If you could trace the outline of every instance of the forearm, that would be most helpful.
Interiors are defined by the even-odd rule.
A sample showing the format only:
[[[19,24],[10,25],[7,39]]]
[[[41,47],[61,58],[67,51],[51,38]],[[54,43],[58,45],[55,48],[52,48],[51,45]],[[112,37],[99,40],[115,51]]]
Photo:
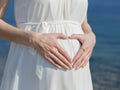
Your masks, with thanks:
[[[30,46],[30,37],[32,37],[32,31],[29,31],[21,30],[15,27],[8,24],[1,19],[0,20],[0,38],[2,38],[10,41],[13,42],[20,44],[24,44],[25,45]]]
[[[4,17],[4,13],[8,4],[9,0],[0,0],[0,18],[3,18]]]
[[[92,29],[88,22],[87,17],[87,15],[82,24],[82,28],[85,34],[86,33],[91,33],[92,32],[93,33]]]
[[[84,24],[82,27],[82,28],[84,32],[84,33],[88,33],[93,32],[90,25],[88,24]]]

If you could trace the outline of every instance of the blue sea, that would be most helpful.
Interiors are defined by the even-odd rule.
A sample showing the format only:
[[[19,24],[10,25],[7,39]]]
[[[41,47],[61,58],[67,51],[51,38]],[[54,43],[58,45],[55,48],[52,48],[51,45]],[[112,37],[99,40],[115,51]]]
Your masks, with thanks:
[[[89,0],[88,17],[88,21],[91,26],[94,33],[96,34],[97,42],[93,52],[92,56],[90,60],[90,65],[92,76],[94,88],[94,90],[120,90],[120,0]],[[10,42],[7,41],[3,39],[0,39],[0,81],[1,81],[7,56],[9,51]],[[10,2],[6,10],[4,20],[8,23],[15,26],[14,13],[13,8],[13,0],[10,0]]]

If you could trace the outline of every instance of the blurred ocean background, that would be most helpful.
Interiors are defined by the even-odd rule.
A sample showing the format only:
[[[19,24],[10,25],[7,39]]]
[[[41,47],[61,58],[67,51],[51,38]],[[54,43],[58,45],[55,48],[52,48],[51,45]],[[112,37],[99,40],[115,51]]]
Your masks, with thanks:
[[[120,0],[89,0],[88,17],[89,24],[90,24],[92,28],[95,33],[97,38],[97,42],[93,52],[93,54],[90,60],[90,64],[93,82],[94,88],[94,90],[120,90]],[[10,42],[7,41],[3,39],[0,39],[0,83],[1,81],[6,61],[9,50]],[[4,20],[8,23],[15,26],[14,14],[13,5],[13,0],[10,0],[10,2],[5,13],[5,15]]]

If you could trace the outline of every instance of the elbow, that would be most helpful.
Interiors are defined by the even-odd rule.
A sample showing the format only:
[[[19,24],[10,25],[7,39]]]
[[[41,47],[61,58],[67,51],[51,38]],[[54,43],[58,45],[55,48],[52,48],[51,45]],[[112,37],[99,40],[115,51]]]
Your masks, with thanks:
[[[0,20],[3,20],[3,16],[0,16]]]
[[[1,21],[4,17],[5,10],[2,8],[0,10],[0,19]]]
[[[3,14],[0,10],[0,19],[1,21],[4,17],[4,12]]]
[[[0,16],[0,22],[3,21],[3,16]]]
[[[83,24],[82,22],[82,28],[90,27],[90,26],[88,22],[84,22]]]

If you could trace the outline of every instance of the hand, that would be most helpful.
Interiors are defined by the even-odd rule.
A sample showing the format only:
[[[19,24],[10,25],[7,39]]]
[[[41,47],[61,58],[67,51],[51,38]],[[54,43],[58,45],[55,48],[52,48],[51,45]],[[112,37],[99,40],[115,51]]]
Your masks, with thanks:
[[[94,47],[96,42],[96,38],[94,33],[92,32],[88,32],[90,33],[80,34],[73,34],[70,36],[68,37],[71,39],[76,39],[81,43],[81,47],[78,51],[74,58],[73,59],[73,66],[75,69],[79,69],[81,67],[85,67],[88,62],[90,58]]]
[[[61,39],[67,39],[67,36],[63,35],[65,34],[59,33],[35,33],[31,39],[31,40],[33,46],[37,51],[41,55],[52,64],[59,68],[64,67],[62,68],[68,69],[72,68],[71,63],[72,60],[71,59],[66,52],[58,43],[56,39],[58,38]]]

